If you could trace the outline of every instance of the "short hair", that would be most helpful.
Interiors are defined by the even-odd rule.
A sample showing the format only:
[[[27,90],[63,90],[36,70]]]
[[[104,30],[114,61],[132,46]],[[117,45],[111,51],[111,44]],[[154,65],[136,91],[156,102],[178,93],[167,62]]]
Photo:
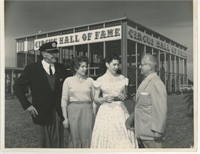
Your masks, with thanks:
[[[101,73],[99,74],[103,75],[106,71],[107,70],[106,63],[110,63],[114,60],[116,60],[120,61],[120,58],[118,54],[112,54],[108,55],[105,59],[103,59],[100,65],[100,71]],[[121,70],[119,69],[118,68],[117,74],[121,74]]]
[[[76,57],[74,58],[72,63],[73,67],[71,67],[75,70],[79,69],[80,66],[82,62],[86,62],[87,66],[89,62],[87,57],[85,56],[78,56],[80,57]]]
[[[142,58],[142,60],[144,60],[149,64],[155,69],[156,69],[157,64],[157,60],[156,59],[153,55],[149,54],[145,54]]]
[[[105,62],[110,63],[114,60],[116,60],[120,61],[120,58],[118,54],[111,54],[105,58]]]

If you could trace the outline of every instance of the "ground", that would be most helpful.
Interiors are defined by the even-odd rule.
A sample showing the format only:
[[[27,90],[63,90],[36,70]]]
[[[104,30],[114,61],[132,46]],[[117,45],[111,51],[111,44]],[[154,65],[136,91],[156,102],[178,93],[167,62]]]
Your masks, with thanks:
[[[189,148],[193,147],[194,143],[194,125],[193,118],[191,115],[191,110],[188,110],[188,103],[183,99],[185,94],[183,95],[172,95],[168,96],[168,115],[166,129],[166,136],[164,142],[164,148]],[[20,104],[16,98],[12,99],[6,99],[5,102],[5,148],[33,148],[37,147],[37,127],[33,124],[30,116],[27,112],[23,110]],[[127,107],[130,112],[134,109],[134,101],[129,100],[125,102]],[[65,139],[66,141],[67,132],[65,129]],[[65,146],[67,144],[65,141]]]

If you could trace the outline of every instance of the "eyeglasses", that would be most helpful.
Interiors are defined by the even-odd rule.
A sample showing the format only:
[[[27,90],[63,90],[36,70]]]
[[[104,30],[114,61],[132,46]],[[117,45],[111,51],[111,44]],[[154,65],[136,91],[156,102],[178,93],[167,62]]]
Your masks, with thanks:
[[[143,63],[145,64],[140,64],[140,67],[143,67],[145,65],[151,65],[147,63]]]

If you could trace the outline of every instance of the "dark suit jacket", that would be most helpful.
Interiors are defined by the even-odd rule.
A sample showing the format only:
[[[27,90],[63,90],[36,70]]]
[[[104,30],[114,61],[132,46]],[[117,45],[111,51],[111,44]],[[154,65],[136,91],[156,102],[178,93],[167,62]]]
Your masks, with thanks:
[[[30,106],[33,105],[36,109],[38,111],[38,115],[36,118],[32,117],[35,124],[43,125],[47,125],[52,123],[53,119],[53,110],[55,109],[62,120],[64,119],[62,115],[61,106],[61,100],[62,86],[64,81],[67,76],[67,73],[63,64],[55,63],[55,83],[54,90],[52,91],[49,84],[46,74],[41,62],[37,62],[39,63],[34,63],[26,66],[22,74],[15,83],[13,87],[14,91],[20,102],[23,108],[26,109]],[[25,91],[26,87],[30,87],[32,98],[32,102],[29,101],[26,96]]]

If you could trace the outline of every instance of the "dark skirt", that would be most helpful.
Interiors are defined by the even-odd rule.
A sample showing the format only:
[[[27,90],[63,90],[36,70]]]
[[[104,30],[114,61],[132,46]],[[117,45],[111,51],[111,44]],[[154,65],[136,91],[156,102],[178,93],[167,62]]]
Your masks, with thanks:
[[[71,102],[68,106],[68,112],[69,126],[72,143],[73,148],[90,148],[91,139],[94,122],[94,115],[92,106],[92,102]]]

